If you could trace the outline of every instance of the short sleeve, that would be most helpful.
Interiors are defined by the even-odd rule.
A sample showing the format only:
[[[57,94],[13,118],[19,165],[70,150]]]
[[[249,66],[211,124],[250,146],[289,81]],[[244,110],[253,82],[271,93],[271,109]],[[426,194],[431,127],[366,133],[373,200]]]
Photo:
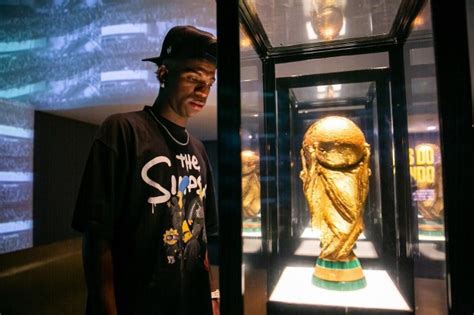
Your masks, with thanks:
[[[86,230],[102,238],[111,240],[114,236],[114,228],[121,211],[120,205],[122,204],[121,200],[125,188],[126,158],[127,155],[123,153],[123,134],[118,123],[106,121],[101,127],[91,148],[83,175],[76,205],[73,216],[72,227],[79,232],[83,232]]]

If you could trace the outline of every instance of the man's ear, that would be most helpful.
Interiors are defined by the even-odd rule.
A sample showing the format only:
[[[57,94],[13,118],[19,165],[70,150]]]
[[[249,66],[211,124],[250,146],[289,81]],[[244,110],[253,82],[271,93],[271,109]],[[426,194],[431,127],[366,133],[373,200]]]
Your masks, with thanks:
[[[160,65],[157,71],[158,78],[161,83],[165,83],[166,81],[167,76],[169,71],[166,66],[166,65],[162,64],[164,65]]]

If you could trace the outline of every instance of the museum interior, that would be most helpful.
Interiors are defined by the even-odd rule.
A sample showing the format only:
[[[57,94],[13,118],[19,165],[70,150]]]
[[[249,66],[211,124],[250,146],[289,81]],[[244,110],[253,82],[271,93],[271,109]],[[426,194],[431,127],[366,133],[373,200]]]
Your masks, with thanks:
[[[165,33],[174,25],[193,25],[218,36],[217,80],[201,113],[189,120],[188,131],[203,142],[211,162],[218,205],[219,233],[208,237],[210,266],[219,281],[221,314],[269,315],[276,314],[385,314],[450,315],[473,314],[472,229],[472,153],[474,70],[474,1],[406,0],[199,0],[193,1],[111,0],[0,0],[0,314],[85,314],[86,289],[82,258],[82,235],[71,228],[71,222],[87,157],[100,125],[111,114],[140,110],[153,102],[160,87],[155,74],[156,66],[141,59],[159,54]]]

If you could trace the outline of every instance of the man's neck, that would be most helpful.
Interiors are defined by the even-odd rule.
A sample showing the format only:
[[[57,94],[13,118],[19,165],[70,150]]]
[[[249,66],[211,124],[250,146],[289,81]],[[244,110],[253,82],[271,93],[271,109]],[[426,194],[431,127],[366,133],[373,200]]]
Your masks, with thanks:
[[[172,110],[171,106],[168,105],[166,101],[162,100],[158,97],[155,101],[152,107],[152,109],[155,113],[172,122],[182,127],[186,127],[188,119],[180,116],[174,111]]]

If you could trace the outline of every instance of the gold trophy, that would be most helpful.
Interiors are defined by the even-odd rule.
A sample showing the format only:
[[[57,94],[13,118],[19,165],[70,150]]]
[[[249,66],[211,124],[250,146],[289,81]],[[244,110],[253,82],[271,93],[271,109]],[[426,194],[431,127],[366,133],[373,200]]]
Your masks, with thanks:
[[[260,187],[259,164],[259,156],[254,151],[248,150],[241,151],[242,165],[242,214],[244,219],[243,226],[244,231],[253,232],[260,231],[261,227],[260,220],[258,217],[261,209],[260,198]]]
[[[350,120],[343,117],[331,116],[322,119],[312,124],[305,133],[301,149],[302,169],[300,175],[303,185],[304,193],[310,210],[312,227],[321,230],[321,253],[316,262],[313,277],[313,284],[324,288],[343,291],[360,289],[366,286],[366,281],[359,261],[353,251],[353,247],[358,237],[363,230],[363,210],[368,191],[368,182],[371,172],[369,167],[370,145],[366,143],[364,135],[360,129]]]

